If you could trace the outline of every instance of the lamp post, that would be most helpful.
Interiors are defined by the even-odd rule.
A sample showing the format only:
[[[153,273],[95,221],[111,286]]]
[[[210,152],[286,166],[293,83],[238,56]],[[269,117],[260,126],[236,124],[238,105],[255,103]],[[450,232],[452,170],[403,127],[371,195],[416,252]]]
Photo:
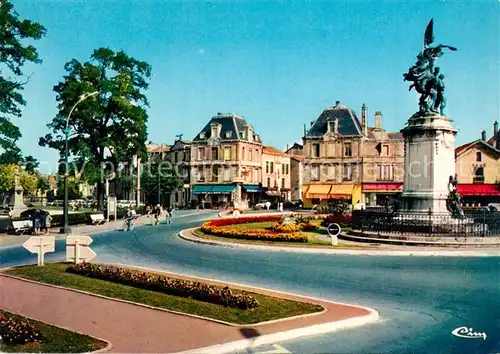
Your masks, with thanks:
[[[69,234],[71,231],[68,220],[68,149],[69,127],[69,122],[71,115],[78,104],[90,97],[99,94],[96,90],[95,92],[82,94],[79,99],[74,105],[71,109],[66,120],[66,126],[64,131],[65,133],[65,164],[64,187],[64,205],[63,209],[64,219],[64,226],[60,229],[60,233]]]

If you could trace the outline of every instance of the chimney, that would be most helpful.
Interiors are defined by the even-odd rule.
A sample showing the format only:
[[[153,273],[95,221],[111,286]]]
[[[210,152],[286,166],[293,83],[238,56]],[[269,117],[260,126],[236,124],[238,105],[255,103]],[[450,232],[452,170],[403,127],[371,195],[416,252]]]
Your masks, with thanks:
[[[484,129],[481,133],[481,140],[484,142],[486,142],[486,132]]]
[[[336,101],[335,105],[336,107],[340,105],[340,101]]]
[[[366,112],[366,106],[363,102],[361,110],[362,125],[362,129],[363,135],[367,136],[367,129]]]
[[[494,127],[493,132],[494,133],[493,136],[496,137],[498,133],[498,121],[495,121],[493,127]]]
[[[304,132],[303,136],[305,137],[307,133],[306,128],[306,124],[304,124],[303,129]]]
[[[381,111],[376,111],[375,114],[375,129],[380,130],[382,130],[382,115]]]
[[[337,134],[338,134],[338,127],[339,119],[337,118],[335,118],[334,125],[334,133]]]

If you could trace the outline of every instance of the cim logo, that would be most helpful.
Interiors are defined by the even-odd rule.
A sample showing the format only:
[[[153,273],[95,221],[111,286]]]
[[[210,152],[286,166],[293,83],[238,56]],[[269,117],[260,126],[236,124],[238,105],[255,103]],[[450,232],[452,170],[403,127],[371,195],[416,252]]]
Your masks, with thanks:
[[[470,339],[481,339],[486,340],[487,336],[485,332],[476,332],[470,327],[463,326],[455,329],[451,332],[453,335],[458,337]]]

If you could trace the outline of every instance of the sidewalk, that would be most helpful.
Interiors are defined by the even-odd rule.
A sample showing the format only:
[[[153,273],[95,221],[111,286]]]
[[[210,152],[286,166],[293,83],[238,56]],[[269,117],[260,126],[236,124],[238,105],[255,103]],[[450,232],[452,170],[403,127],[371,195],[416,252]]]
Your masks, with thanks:
[[[178,352],[203,348],[229,342],[250,339],[250,343],[265,338],[272,341],[271,333],[277,339],[291,339],[311,334],[337,330],[337,329],[357,326],[378,320],[378,315],[376,311],[359,307],[318,300],[312,301],[325,307],[328,311],[315,315],[245,327],[231,326],[207,320],[99,297],[71,290],[58,288],[15,278],[0,274],[0,292],[0,308],[8,311],[109,341],[112,345],[111,352],[137,353],[142,352]],[[312,302],[308,298],[258,289],[259,292],[285,298]],[[218,347],[216,352],[225,352],[234,351],[234,346]],[[315,325],[323,326],[308,327],[315,332],[305,330],[301,333],[294,329]],[[257,289],[240,286],[247,290]],[[218,282],[210,281],[212,283],[223,284]]]
[[[96,233],[109,231],[123,228],[123,222],[122,218],[117,220],[99,225],[77,225],[71,226],[72,234],[77,235],[90,235]],[[16,235],[0,234],[0,247],[22,244],[33,235]],[[139,216],[133,223],[135,227],[151,223],[151,219],[144,216]],[[50,228],[49,233],[57,238],[63,238],[67,235],[59,234],[60,226]]]

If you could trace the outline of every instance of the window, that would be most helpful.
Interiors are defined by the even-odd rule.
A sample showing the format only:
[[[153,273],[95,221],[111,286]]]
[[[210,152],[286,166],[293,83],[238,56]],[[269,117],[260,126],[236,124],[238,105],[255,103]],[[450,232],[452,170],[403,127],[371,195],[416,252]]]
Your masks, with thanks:
[[[312,204],[315,205],[319,205],[320,203],[320,199],[314,198],[312,200]]]
[[[231,171],[230,167],[226,167],[224,170],[224,175],[223,177],[225,182],[227,182],[231,180]]]
[[[270,169],[270,162],[268,161],[266,161],[266,173],[269,173]]]
[[[344,156],[348,156],[348,157],[352,156],[351,143],[345,143],[344,146]]]
[[[319,181],[320,179],[320,167],[319,165],[315,165],[311,167],[311,181]]]
[[[199,135],[200,139],[205,139],[205,135],[206,137],[205,132],[201,132]]]
[[[285,178],[282,178],[282,179],[281,183],[282,181],[281,188],[286,188],[285,182]]]
[[[382,149],[381,151],[383,156],[389,156],[389,145],[382,145]]]
[[[198,175],[198,181],[204,181],[204,177],[203,168],[204,167],[200,166],[199,165],[197,173]]]
[[[241,160],[245,160],[245,154],[246,156],[245,151],[245,147],[242,147],[242,153]]]
[[[251,149],[249,149],[249,161],[253,161],[253,150]]]
[[[225,134],[226,139],[227,138],[231,138],[232,136],[232,131],[226,131]]]
[[[226,146],[225,148],[224,146],[224,160],[227,161],[231,160],[231,148],[230,146]]]
[[[481,152],[477,152],[476,155],[476,162],[482,162],[482,154]]]
[[[353,180],[352,179],[352,165],[350,164],[345,164],[344,166],[344,170],[343,179],[347,181]]]
[[[335,167],[334,165],[331,165],[327,166],[327,176],[326,174],[327,180],[331,181],[335,180]]]
[[[334,121],[328,121],[328,133],[333,133],[335,132]]]
[[[198,160],[204,160],[206,159],[205,152],[205,148],[202,147],[198,149]]]
[[[286,171],[285,173],[287,176],[290,172],[289,168],[290,166],[291,165],[287,164],[284,166],[286,167]]]
[[[271,186],[271,182],[270,178],[267,178],[267,187],[270,188]]]
[[[218,147],[212,147],[211,152],[212,161],[213,160],[217,160],[219,159],[218,152]]]
[[[485,180],[484,175],[484,169],[483,167],[479,167],[475,169],[473,180],[473,183],[480,184],[484,183]]]
[[[214,182],[218,182],[218,180],[220,172],[220,167],[218,166],[213,166],[212,169],[212,181]]]
[[[270,162],[270,173],[274,173],[274,163],[272,162]]]
[[[394,166],[390,165],[378,165],[378,180],[387,181],[389,180],[393,180],[394,168]]]
[[[320,144],[312,144],[312,157],[320,157]]]

